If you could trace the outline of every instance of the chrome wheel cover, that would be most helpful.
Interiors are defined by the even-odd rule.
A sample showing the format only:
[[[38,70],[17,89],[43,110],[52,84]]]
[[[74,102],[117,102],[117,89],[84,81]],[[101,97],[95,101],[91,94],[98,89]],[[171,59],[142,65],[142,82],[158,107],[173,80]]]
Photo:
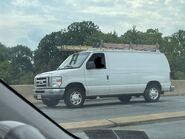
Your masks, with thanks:
[[[151,88],[149,91],[149,96],[152,100],[156,100],[158,98],[159,94],[159,93],[158,89],[154,88]]]
[[[76,91],[74,91],[70,96],[70,102],[74,105],[79,105],[82,101],[82,96],[80,92]]]

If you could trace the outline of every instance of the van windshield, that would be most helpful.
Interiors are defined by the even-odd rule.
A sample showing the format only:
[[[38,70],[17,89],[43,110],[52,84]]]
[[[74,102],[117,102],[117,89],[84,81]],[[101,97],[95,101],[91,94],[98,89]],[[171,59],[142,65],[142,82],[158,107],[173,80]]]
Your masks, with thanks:
[[[83,52],[79,53],[76,53],[72,55],[71,55],[59,66],[58,70],[63,69],[64,69],[79,68],[83,63],[90,53],[91,52]]]

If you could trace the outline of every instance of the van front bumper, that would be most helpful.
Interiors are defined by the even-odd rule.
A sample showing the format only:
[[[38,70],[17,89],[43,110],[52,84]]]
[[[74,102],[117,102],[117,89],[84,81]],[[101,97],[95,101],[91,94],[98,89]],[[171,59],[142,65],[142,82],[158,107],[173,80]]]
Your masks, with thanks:
[[[45,99],[63,99],[64,94],[65,92],[65,88],[59,88],[61,89],[56,88],[58,89],[52,88],[48,88],[50,89],[34,89],[34,98],[38,100]]]

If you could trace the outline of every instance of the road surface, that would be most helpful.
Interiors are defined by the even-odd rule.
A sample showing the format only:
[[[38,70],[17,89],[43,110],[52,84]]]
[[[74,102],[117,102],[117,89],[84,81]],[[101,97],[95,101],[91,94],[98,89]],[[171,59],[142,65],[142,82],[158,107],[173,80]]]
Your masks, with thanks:
[[[126,104],[122,104],[120,101],[115,98],[101,100],[103,99],[95,100],[87,100],[82,108],[78,108],[72,109],[68,108],[64,105],[63,101],[57,106],[54,108],[49,108],[41,103],[37,104],[36,106],[58,123],[64,123],[75,122],[91,120],[107,119],[110,118],[126,116],[132,116],[150,114],[165,112],[170,112],[185,111],[185,96],[162,96],[159,102],[155,103],[146,103],[143,98],[136,98],[132,99],[130,103]]]
[[[185,139],[185,120],[180,120],[176,119],[178,120],[168,121],[167,119],[167,121],[151,123],[140,125],[130,126],[120,127],[112,128],[116,130],[118,129],[121,130],[134,130],[145,131],[145,132],[149,137],[151,139]]]
[[[142,124],[129,126],[116,127],[108,129],[106,130],[129,130],[140,131],[144,131],[150,139],[185,139],[185,119],[176,119],[171,120],[157,121],[154,122]],[[84,132],[80,131],[81,132],[77,131],[79,132],[73,132],[73,134],[80,138],[89,139],[89,138]]]

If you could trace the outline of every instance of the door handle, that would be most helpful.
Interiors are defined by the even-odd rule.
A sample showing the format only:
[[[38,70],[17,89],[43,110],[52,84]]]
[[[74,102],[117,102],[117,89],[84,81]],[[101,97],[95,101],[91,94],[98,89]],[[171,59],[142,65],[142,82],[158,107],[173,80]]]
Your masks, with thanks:
[[[107,80],[109,80],[109,75],[105,76],[107,77]]]

